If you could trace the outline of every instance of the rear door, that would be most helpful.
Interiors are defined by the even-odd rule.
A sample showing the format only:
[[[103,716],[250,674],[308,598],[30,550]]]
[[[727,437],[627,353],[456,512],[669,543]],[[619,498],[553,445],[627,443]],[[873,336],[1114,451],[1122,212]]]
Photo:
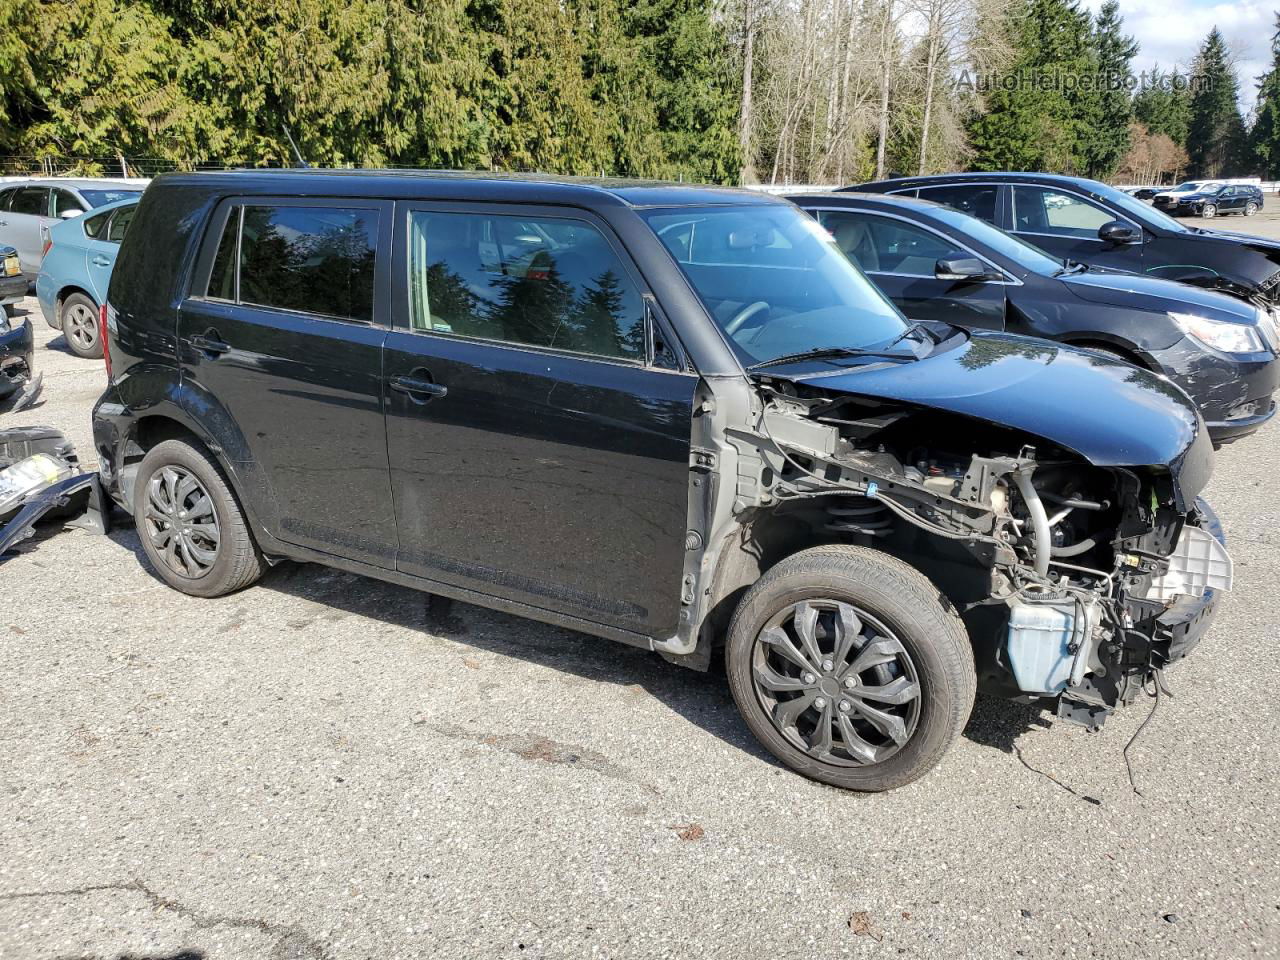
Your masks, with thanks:
[[[999,330],[1004,328],[1006,307],[1005,288],[1002,281],[953,281],[937,279],[935,269],[938,259],[975,258],[981,260],[992,274],[1001,275],[999,269],[939,232],[901,218],[861,211],[827,209],[817,211],[819,222],[831,232],[841,250],[863,269],[874,283],[911,319],[941,321],[968,327]]]
[[[100,304],[105,300],[111,274],[120,245],[137,209],[136,203],[109,212],[109,217],[93,237],[88,236],[86,230],[86,271],[94,298]]]
[[[583,211],[558,208],[412,203],[396,205],[395,323],[386,344],[387,439],[400,545],[398,570],[552,611],[652,636],[671,635],[677,626],[687,518],[692,401],[697,378],[672,361],[652,356],[646,293],[638,272],[606,225]]]
[[[17,248],[23,272],[30,279],[34,279],[39,271],[46,225],[51,222],[49,215],[50,203],[50,190],[43,186],[21,187],[15,192],[8,211],[3,214],[5,240]]]
[[[279,540],[391,569],[395,563],[395,525],[388,477],[382,393],[382,350],[389,308],[385,295],[390,258],[390,204],[378,200],[255,198],[225,200],[216,211],[202,249],[191,296],[181,305],[179,326],[184,401],[193,417],[211,426],[245,480],[254,514]]]
[[[1040,248],[1056,258],[1138,272],[1142,271],[1143,243],[1114,244],[1101,241],[1097,232],[1103,225],[1117,220],[1130,226],[1138,236],[1144,236],[1141,226],[1087,198],[1068,190],[1034,185],[1014,184],[1011,191],[1012,232],[1021,239]]]

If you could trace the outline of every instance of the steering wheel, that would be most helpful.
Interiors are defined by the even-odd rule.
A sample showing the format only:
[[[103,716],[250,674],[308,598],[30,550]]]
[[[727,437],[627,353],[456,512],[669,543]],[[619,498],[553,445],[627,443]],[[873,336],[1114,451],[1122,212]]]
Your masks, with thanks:
[[[726,334],[731,335],[735,334],[746,322],[757,314],[769,309],[770,305],[764,301],[756,301],[749,304],[736,313],[726,325],[724,329]]]

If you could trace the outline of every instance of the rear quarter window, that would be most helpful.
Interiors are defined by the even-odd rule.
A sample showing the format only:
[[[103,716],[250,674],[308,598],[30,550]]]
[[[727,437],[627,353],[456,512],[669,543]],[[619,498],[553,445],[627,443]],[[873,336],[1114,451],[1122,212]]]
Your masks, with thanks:
[[[83,229],[86,236],[93,239],[104,239],[102,235],[108,219],[110,218],[110,212],[87,217],[82,220]]]

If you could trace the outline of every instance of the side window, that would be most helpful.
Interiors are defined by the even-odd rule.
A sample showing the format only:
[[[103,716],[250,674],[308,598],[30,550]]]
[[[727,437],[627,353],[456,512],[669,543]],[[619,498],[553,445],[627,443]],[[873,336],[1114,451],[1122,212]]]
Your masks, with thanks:
[[[25,187],[19,189],[16,193],[10,209],[13,213],[41,216],[48,216],[49,191],[45,187]]]
[[[992,185],[953,184],[933,187],[921,187],[918,193],[919,198],[945,205],[995,225],[996,213],[997,187]]]
[[[231,301],[236,300],[236,256],[242,211],[241,207],[236,206],[231,208],[214,257],[206,294],[210,298]]]
[[[868,214],[823,211],[821,223],[831,232],[841,250],[865,271],[871,273],[888,273],[932,278],[935,274],[936,261],[944,258],[972,256],[961,248],[929,230],[900,220]]]
[[[15,187],[0,191],[0,211],[9,211],[11,202],[17,191]]]
[[[373,298],[378,212],[368,209],[245,205],[243,212],[238,267],[238,302],[369,322],[373,319]]]
[[[52,192],[53,205],[52,216],[61,217],[69,213],[78,214],[85,212],[85,205],[73,194],[68,191],[55,188]]]
[[[1075,195],[1047,188],[1017,185],[1013,188],[1014,232],[1029,232],[1097,240],[1098,228],[1117,219],[1115,215]]]
[[[645,311],[642,299],[609,243],[592,224],[576,219],[540,219],[472,214],[412,212],[409,223],[410,320],[412,329],[557,349],[617,359],[642,360],[645,354]]]
[[[94,239],[105,239],[102,235],[104,229],[110,216],[110,210],[106,213],[98,214],[85,218],[82,222],[83,230],[87,237]]]
[[[136,205],[130,205],[116,210],[111,219],[105,239],[109,242],[118,244],[122,241],[137,209]]]

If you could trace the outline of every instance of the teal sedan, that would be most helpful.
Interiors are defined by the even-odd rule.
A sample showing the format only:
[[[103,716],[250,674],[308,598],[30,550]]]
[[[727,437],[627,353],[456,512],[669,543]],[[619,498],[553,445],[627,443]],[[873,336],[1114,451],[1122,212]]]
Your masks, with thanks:
[[[54,225],[51,229],[36,283],[36,294],[46,320],[51,327],[62,331],[71,352],[82,358],[95,359],[103,356],[98,323],[99,308],[106,298],[110,277],[120,245],[136,211],[138,200],[137,196],[95,209],[92,213],[75,217]]]

